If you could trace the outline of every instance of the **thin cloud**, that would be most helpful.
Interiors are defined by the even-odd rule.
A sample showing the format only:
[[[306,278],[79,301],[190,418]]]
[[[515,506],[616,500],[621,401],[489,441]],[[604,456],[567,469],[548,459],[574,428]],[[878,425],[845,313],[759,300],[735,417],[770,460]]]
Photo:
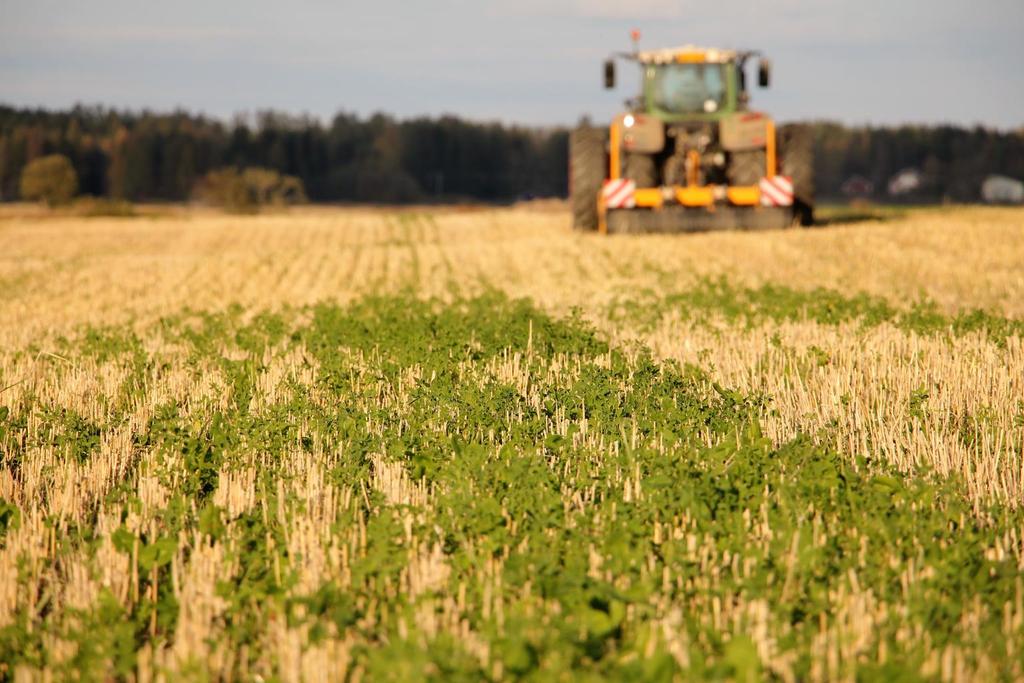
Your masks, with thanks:
[[[627,2],[620,0],[575,0],[570,3],[575,11],[584,16],[611,19],[676,19],[682,17],[684,13],[684,3],[680,0],[631,0]]]
[[[580,19],[636,20],[678,19],[684,16],[686,9],[684,0],[524,0],[520,2],[490,7],[490,11],[496,14],[542,17],[574,17]]]
[[[261,31],[232,27],[160,26],[151,25],[116,25],[112,26],[68,26],[23,28],[11,27],[1,33],[25,42],[44,40],[57,40],[81,46],[97,46],[115,44],[151,44],[188,46],[215,42],[249,40],[271,37]]]

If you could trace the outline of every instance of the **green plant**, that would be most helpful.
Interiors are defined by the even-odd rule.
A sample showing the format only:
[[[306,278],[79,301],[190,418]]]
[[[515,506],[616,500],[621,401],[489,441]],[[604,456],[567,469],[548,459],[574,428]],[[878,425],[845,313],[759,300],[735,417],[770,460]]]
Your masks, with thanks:
[[[215,205],[221,206],[230,211],[243,213],[258,210],[260,206],[293,204],[307,201],[302,181],[293,176],[283,175],[275,170],[257,167],[250,167],[240,171],[234,168],[228,167],[211,171],[197,184],[194,194],[199,200]]]
[[[154,329],[90,328],[61,348],[70,361],[120,368],[126,377],[100,418],[45,407],[31,397],[17,411],[32,418],[8,423],[32,448],[53,449],[78,472],[107,471],[119,453],[105,449],[99,435],[123,423],[122,406],[145,406],[130,448],[146,460],[83,513],[80,527],[50,519],[60,534],[51,562],[60,567],[91,567],[108,540],[122,563],[110,570],[122,586],[135,575],[138,587],[118,596],[102,587],[88,608],[20,608],[0,632],[0,656],[15,665],[117,678],[146,665],[140,652],[172,642],[195,643],[196,673],[225,677],[259,669],[281,676],[287,664],[264,656],[269,644],[343,648],[351,669],[374,679],[564,678],[674,680],[930,677],[944,652],[955,652],[969,672],[996,671],[1014,679],[1024,665],[1013,650],[1024,634],[1012,611],[1021,599],[1019,547],[1012,545],[1024,512],[1002,503],[975,507],[957,478],[910,472],[800,436],[776,444],[761,432],[770,397],[721,385],[700,368],[656,360],[644,347],[616,348],[578,317],[556,318],[529,302],[492,294],[446,302],[384,296],[248,316],[243,308],[163,319]],[[0,520],[10,537],[31,513],[0,500]],[[175,385],[193,387],[185,401],[168,398],[162,380],[172,368]],[[928,398],[923,387],[910,396],[910,410],[924,416]],[[806,361],[815,367],[832,362],[825,351],[809,346]],[[39,583],[28,570],[17,578],[23,596]],[[58,640],[76,646],[66,659],[50,644]],[[52,476],[29,467],[26,477]]]
[[[20,182],[20,193],[23,199],[33,201],[41,201],[52,207],[69,203],[78,191],[78,179],[70,160],[62,155],[54,154],[34,159],[22,171]]]

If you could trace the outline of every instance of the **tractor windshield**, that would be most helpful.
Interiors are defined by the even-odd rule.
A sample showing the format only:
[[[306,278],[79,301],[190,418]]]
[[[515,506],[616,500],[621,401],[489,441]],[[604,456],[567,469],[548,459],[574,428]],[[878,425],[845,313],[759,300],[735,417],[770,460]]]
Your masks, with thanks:
[[[647,75],[650,85],[654,106],[662,111],[679,114],[701,112],[712,113],[725,105],[727,90],[725,65],[716,63],[681,63],[655,66],[648,68]]]

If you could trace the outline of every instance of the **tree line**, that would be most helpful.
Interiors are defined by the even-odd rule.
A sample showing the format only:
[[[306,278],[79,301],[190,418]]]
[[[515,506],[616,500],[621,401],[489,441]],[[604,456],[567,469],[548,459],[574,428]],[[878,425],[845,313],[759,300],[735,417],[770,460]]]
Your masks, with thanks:
[[[564,196],[567,192],[568,131],[563,128],[533,128],[467,121],[452,116],[399,120],[381,113],[364,118],[342,112],[328,122],[267,111],[228,122],[182,112],[162,114],[79,106],[65,112],[0,106],[0,200],[18,199],[20,173],[31,160],[56,153],[68,157],[76,173],[80,193],[133,201],[180,201],[192,197],[200,180],[212,170],[228,167],[269,169],[299,179],[311,201],[407,202],[473,200],[502,202],[520,198]],[[996,173],[1024,179],[1024,133],[947,126],[851,127],[829,122],[813,123],[817,145],[817,181],[819,196],[835,197],[846,180],[857,174],[872,182],[878,195],[884,194],[887,180],[903,168],[918,168],[926,180],[919,193],[924,200],[975,201],[983,178]]]
[[[981,184],[990,175],[997,174],[1024,180],[1024,127],[1014,131],[998,131],[978,126],[967,128],[949,125],[931,126],[909,125],[894,127],[846,127],[837,123],[821,122],[814,124],[816,145],[815,168],[819,194],[826,197],[840,197],[842,184],[854,176],[859,176],[873,184],[875,198],[885,198],[888,180],[904,169],[918,169],[923,181],[921,187],[909,196],[909,200],[971,202],[979,201]]]

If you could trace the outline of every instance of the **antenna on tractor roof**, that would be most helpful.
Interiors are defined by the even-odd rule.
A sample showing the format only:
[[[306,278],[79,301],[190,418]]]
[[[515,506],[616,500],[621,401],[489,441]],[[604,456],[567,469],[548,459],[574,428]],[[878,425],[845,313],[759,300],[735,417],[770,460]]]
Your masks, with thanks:
[[[634,55],[638,54],[639,50],[639,41],[641,37],[641,33],[639,29],[633,28],[630,33],[632,41],[633,47],[633,53]]]

